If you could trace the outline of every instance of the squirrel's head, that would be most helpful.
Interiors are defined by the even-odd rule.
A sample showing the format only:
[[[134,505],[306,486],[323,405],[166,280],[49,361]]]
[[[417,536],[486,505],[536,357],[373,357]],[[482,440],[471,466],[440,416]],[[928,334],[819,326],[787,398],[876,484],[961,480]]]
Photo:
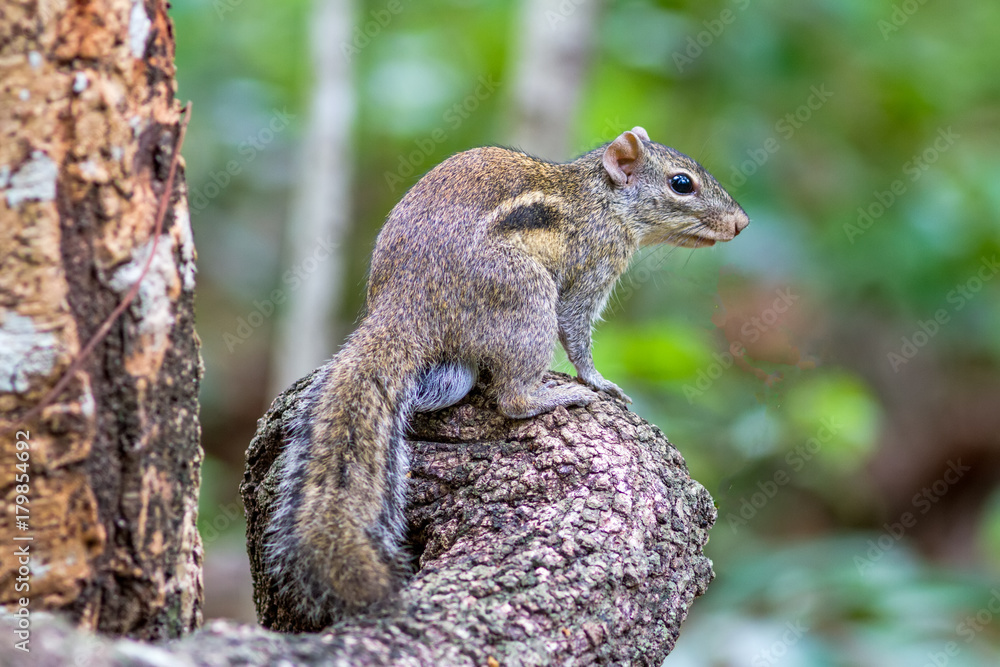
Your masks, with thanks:
[[[748,216],[711,174],[691,158],[673,149],[651,141],[642,126],[623,133],[604,148],[601,165],[607,176],[613,193],[612,199],[622,218],[636,227],[643,245],[666,243],[688,247],[710,246],[719,241],[730,241],[749,224]]]

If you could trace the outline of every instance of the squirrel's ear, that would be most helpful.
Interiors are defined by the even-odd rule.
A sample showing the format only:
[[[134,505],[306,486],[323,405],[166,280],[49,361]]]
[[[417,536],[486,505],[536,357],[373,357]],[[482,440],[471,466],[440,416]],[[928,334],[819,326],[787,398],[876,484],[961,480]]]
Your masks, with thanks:
[[[631,132],[637,135],[641,139],[645,141],[651,141],[651,140],[647,132],[642,126],[637,126],[632,128]]]
[[[614,140],[605,150],[602,160],[603,165],[613,183],[618,187],[623,187],[634,182],[636,177],[636,169],[644,151],[641,141],[646,132],[641,128],[635,128],[642,131],[641,135],[633,131],[626,131]]]

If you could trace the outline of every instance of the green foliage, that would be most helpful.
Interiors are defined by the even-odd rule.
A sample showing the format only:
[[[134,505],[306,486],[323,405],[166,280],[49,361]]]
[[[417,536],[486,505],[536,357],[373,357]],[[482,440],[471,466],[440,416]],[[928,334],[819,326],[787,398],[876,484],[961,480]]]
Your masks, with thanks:
[[[711,362],[711,349],[706,343],[704,332],[682,322],[668,321],[642,323],[635,326],[609,325],[601,328],[595,336],[594,355],[596,366],[609,377],[619,377],[630,376],[647,384],[674,383],[691,379],[701,367]]]
[[[1000,357],[1000,278],[988,271],[1000,248],[1000,77],[999,3],[981,0],[962,3],[807,0],[793,4],[758,0],[691,1],[613,0],[605,3],[580,109],[564,125],[580,153],[635,125],[703,162],[746,208],[753,222],[738,239],[708,250],[650,250],[641,255],[617,291],[594,338],[595,365],[635,399],[634,410],[663,427],[717,501],[721,516],[708,549],[720,578],[697,606],[671,664],[777,664],[752,660],[782,637],[786,623],[801,619],[811,630],[788,649],[784,664],[923,664],[951,640],[961,648],[948,665],[995,663],[1000,617],[967,642],[957,629],[965,615],[984,608],[1000,564],[1000,500],[965,510],[978,520],[979,575],[931,567],[906,535],[862,574],[852,559],[865,553],[889,510],[871,471],[890,430],[913,417],[899,406],[927,376],[905,374],[915,367],[948,374],[953,387],[972,381],[962,368],[995,378]],[[186,152],[188,185],[201,193],[231,159],[242,169],[203,209],[191,211],[201,258],[199,325],[206,353],[205,416],[208,425],[259,412],[269,396],[247,409],[234,405],[233,384],[218,380],[267,354],[264,334],[232,353],[219,343],[223,332],[272,290],[293,258],[279,259],[280,230],[296,171],[295,149],[304,125],[311,72],[306,28],[312,3],[176,0],[171,13],[176,23],[179,94],[195,101]],[[492,0],[409,2],[351,56],[356,85],[354,216],[343,319],[350,323],[360,308],[368,253],[375,234],[391,207],[421,174],[454,151],[505,140],[511,111],[512,69],[517,47],[516,4]],[[266,124],[274,109],[287,109],[294,121],[250,161],[241,150],[244,141]],[[355,27],[361,29],[386,2],[357,2]],[[774,300],[783,288],[796,297],[786,308]]]
[[[780,664],[809,665],[932,665],[934,657],[948,665],[976,666],[996,663],[1000,656],[996,639],[1000,634],[1000,589],[987,589],[974,579],[924,566],[905,544],[895,544],[883,553],[872,549],[879,535],[818,540],[793,546],[746,544],[735,556],[715,564],[724,573],[714,582],[704,600],[695,605],[676,648],[665,665],[759,665]],[[728,638],[726,642],[712,641],[722,633]]]
[[[873,452],[878,432],[878,406],[866,386],[859,378],[843,373],[834,371],[808,378],[797,386],[788,399],[787,413],[795,431],[795,437],[802,440],[817,436],[824,428],[830,431],[831,437],[825,445],[824,460],[830,464],[841,469],[854,470]]]

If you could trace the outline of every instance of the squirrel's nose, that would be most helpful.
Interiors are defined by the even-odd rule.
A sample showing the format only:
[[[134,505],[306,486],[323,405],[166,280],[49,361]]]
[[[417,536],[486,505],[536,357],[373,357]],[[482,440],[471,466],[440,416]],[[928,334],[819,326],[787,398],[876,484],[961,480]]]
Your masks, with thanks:
[[[745,212],[741,211],[734,216],[734,236],[739,234],[743,229],[747,227],[750,221],[748,217]]]

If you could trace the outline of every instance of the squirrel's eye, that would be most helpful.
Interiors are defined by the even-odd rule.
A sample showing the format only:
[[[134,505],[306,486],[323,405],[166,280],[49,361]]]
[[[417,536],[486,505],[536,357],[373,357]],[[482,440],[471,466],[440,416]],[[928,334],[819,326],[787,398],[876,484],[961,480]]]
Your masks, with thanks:
[[[686,174],[680,173],[673,176],[669,179],[669,184],[671,188],[675,193],[683,195],[691,194],[694,190],[694,184],[691,178]]]

